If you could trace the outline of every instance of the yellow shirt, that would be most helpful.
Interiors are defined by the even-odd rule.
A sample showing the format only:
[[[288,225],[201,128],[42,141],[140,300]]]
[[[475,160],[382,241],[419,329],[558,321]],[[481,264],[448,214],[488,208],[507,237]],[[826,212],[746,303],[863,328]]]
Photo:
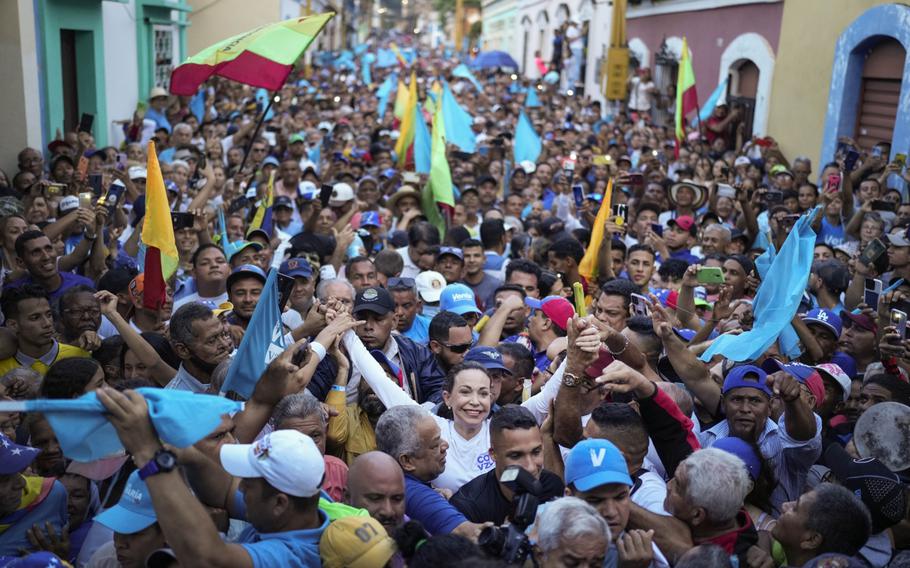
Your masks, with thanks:
[[[15,356],[0,361],[0,376],[11,370],[27,366],[41,375],[44,376],[52,364],[62,359],[74,357],[91,357],[90,353],[77,347],[61,343],[55,342],[54,346],[44,357],[32,360],[31,358],[23,354],[19,353]],[[30,365],[26,365],[30,359],[32,361]]]
[[[356,403],[346,404],[346,391],[331,390],[328,394],[325,402],[337,411],[338,415],[330,418],[328,422],[327,443],[333,454],[339,455],[349,466],[357,456],[376,449],[376,442],[374,429],[366,414]]]

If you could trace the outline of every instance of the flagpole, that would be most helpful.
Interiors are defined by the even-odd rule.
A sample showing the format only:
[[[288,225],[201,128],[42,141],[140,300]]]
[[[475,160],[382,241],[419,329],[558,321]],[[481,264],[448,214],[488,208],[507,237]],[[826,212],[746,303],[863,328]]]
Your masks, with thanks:
[[[237,173],[242,173],[250,153],[252,145],[258,136],[265,118],[274,102],[276,102],[281,98],[275,92],[269,98],[268,103],[264,109],[258,121],[255,129],[252,135],[246,145],[243,158]]]

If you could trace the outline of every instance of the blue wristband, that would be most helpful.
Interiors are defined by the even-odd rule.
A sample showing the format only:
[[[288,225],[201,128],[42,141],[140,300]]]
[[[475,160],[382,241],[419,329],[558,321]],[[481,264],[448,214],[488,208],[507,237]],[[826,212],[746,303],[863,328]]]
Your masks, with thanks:
[[[346,390],[346,386],[340,385],[332,385],[331,388],[332,391],[336,391],[345,392]]]

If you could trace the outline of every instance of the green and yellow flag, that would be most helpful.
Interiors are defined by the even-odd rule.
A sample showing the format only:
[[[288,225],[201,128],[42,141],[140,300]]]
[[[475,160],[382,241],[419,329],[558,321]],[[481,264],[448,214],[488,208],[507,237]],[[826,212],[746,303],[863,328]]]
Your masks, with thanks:
[[[454,195],[451,174],[447,160],[446,149],[445,127],[441,105],[437,105],[437,109],[433,120],[431,151],[431,163],[429,180],[422,190],[422,208],[429,222],[436,226],[440,233],[440,238],[446,234],[447,219],[451,219],[454,208]]]

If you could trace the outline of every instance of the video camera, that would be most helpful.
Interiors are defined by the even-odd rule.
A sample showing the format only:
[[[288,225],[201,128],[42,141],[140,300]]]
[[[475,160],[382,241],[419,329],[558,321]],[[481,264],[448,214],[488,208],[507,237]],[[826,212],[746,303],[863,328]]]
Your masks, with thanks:
[[[522,566],[532,552],[530,543],[525,531],[535,520],[539,503],[539,497],[543,491],[540,483],[531,473],[519,466],[506,467],[499,481],[513,492],[512,511],[509,517],[511,522],[507,525],[484,528],[479,535],[478,544],[485,553],[502,559],[506,564]]]

